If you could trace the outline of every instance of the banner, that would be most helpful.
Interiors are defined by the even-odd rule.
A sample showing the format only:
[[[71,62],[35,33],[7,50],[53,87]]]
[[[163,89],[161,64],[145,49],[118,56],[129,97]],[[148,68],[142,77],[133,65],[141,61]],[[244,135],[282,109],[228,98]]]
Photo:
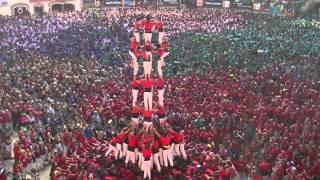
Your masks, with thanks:
[[[122,1],[115,1],[107,0],[106,2],[105,0],[105,5],[121,5],[122,3]]]
[[[75,1],[73,0],[30,0],[30,3],[34,3],[47,2],[49,1],[51,3],[56,3],[54,2],[60,3],[64,3],[68,1]]]
[[[223,3],[219,0],[206,0],[205,3],[207,5],[221,6],[222,4]]]
[[[223,1],[222,6],[224,8],[230,8],[230,1]]]

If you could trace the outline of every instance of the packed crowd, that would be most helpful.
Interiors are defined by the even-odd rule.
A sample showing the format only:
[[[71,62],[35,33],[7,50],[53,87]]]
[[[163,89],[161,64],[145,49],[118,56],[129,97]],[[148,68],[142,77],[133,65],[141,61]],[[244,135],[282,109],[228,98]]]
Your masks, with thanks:
[[[192,67],[196,66],[199,72],[206,72],[208,67],[214,67],[218,69],[224,67],[239,68],[251,71],[256,71],[269,69],[276,64],[284,67],[288,72],[292,68],[298,71],[303,70],[308,70],[304,73],[296,73],[306,79],[319,80],[318,62],[320,49],[320,33],[318,29],[310,25],[301,27],[295,25],[295,20],[277,17],[277,19],[263,15],[257,15],[252,17],[246,15],[246,19],[252,19],[244,26],[236,31],[228,31],[217,35],[207,34],[209,35],[189,33],[174,37],[174,42],[178,45],[170,47],[174,50],[169,56],[174,60],[167,63],[169,67],[168,72],[173,73],[183,73],[183,70],[187,72],[194,72]],[[179,63],[178,59],[184,59],[184,63]],[[174,65],[170,68],[171,63]]]
[[[0,61],[6,60],[17,59],[20,54],[33,59],[33,52],[47,55],[51,57],[62,58],[78,56],[81,58],[94,57],[98,59],[111,59],[115,62],[123,61],[127,56],[127,48],[122,47],[128,47],[128,38],[133,29],[133,23],[137,17],[142,18],[142,13],[152,13],[155,19],[161,19],[164,23],[169,36],[175,34],[182,33],[188,31],[215,33],[222,31],[224,29],[235,29],[239,27],[242,19],[241,15],[237,16],[227,11],[201,11],[183,9],[179,10],[157,10],[155,13],[154,10],[141,10],[136,10],[119,11],[111,10],[102,10],[94,12],[85,11],[81,13],[71,13],[51,15],[44,18],[40,17],[17,18],[15,17],[2,17],[0,21],[2,25],[0,29],[1,39],[0,50],[1,48]]]
[[[166,83],[165,103],[167,112],[167,121],[173,126],[185,129],[187,160],[178,157],[171,169],[163,169],[159,174],[154,167],[152,179],[207,179],[211,177],[226,179],[230,177],[259,179],[263,177],[293,179],[306,179],[319,178],[320,166],[319,124],[320,120],[319,47],[319,31],[312,28],[302,28],[281,23],[284,19],[275,19],[262,14],[252,17],[245,13],[222,10],[158,10],[154,18],[161,15],[170,37],[170,55],[165,65]],[[48,163],[52,165],[51,178],[56,179],[60,177],[94,177],[131,179],[135,177],[141,179],[139,167],[126,168],[123,162],[104,155],[113,136],[127,125],[130,119],[131,105],[131,70],[129,66],[118,65],[129,61],[127,52],[132,25],[131,21],[142,14],[138,9],[126,11],[110,11],[76,13],[45,17],[41,20],[34,17],[22,18],[1,18],[1,55],[2,63],[0,67],[1,79],[1,126],[11,129],[11,122],[15,128],[19,128],[19,140],[12,145],[15,162],[12,173],[15,177],[28,174],[33,175]],[[3,132],[1,137],[9,142],[1,143],[3,160],[9,159],[10,139]],[[6,170],[0,169],[3,177]],[[139,92],[139,103],[143,98]],[[4,33],[13,28],[18,30]],[[5,46],[13,51],[5,51]],[[31,42],[37,45],[30,48]],[[45,21],[47,26],[41,27]]]

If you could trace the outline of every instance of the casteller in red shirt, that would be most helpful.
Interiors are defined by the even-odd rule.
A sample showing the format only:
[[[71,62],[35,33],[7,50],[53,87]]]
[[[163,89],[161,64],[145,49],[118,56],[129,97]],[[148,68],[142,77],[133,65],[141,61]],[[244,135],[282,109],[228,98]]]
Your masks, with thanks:
[[[151,122],[151,118],[153,113],[153,111],[146,110],[146,112],[145,110],[143,115],[144,117],[144,121]]]
[[[158,89],[161,90],[164,88],[165,82],[164,80],[160,79],[161,80],[157,81],[157,85],[156,83]]]
[[[135,80],[132,82],[132,89],[138,90],[140,86],[139,81]]]
[[[258,168],[260,171],[262,176],[268,175],[270,172],[272,167],[271,164],[265,161],[263,161],[258,164]]]

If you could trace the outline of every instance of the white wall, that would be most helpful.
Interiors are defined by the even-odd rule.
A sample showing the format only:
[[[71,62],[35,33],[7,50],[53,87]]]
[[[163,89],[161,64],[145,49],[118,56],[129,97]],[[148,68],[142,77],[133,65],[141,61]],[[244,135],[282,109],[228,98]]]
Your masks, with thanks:
[[[3,15],[10,15],[12,14],[11,7],[15,5],[20,3],[25,4],[29,4],[29,0],[8,0],[8,5],[6,6],[1,6],[0,9],[0,14]]]
[[[42,4],[45,12],[48,12],[52,3],[53,2],[49,0],[47,1],[42,1],[38,3],[30,2],[30,0],[9,0],[7,6],[0,6],[0,15],[11,15],[13,14],[12,9],[12,7],[16,5],[21,3],[23,4],[27,4],[28,8],[27,8],[31,14],[34,14],[34,5],[37,4]],[[81,11],[81,10],[83,7],[82,0],[66,0],[62,2],[65,3],[67,3],[74,4],[76,12],[77,11]]]

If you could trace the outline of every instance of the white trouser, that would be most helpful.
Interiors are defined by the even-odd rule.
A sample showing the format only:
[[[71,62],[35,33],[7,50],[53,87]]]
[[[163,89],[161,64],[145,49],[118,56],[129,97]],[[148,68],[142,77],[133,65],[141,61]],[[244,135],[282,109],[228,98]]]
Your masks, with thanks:
[[[174,147],[174,151],[176,155],[181,156],[182,154],[182,156],[186,161],[187,157],[185,150],[185,143],[181,143],[179,144],[175,144]]]
[[[172,143],[169,150],[170,150],[170,154],[172,158],[173,162],[174,160],[174,156],[176,156],[175,152],[174,151],[174,143]]]
[[[137,42],[140,43],[140,32],[138,31],[139,32],[134,32],[134,36]]]
[[[164,105],[164,88],[160,90],[158,90],[158,100],[159,106],[163,107]]]
[[[161,148],[159,148],[159,153],[160,165],[163,166],[164,165],[163,156],[163,149]]]
[[[138,94],[138,90],[132,89],[133,102],[133,106],[136,106]]]
[[[130,54],[132,58],[133,68],[133,73],[135,77],[138,73],[139,67],[139,65],[137,59],[137,58],[133,52],[129,51],[129,55]]]
[[[136,76],[137,76],[139,68],[139,66],[138,61],[134,61],[136,62],[133,62],[133,70],[134,68],[133,75]]]
[[[134,53],[134,51],[133,53],[130,49],[129,53],[132,58],[133,63],[134,62],[137,62],[137,58]]]
[[[144,160],[143,154],[140,152],[138,152],[139,159],[138,161],[138,165],[142,170],[142,164]]]
[[[122,154],[125,158],[128,150],[128,144],[126,143],[122,143],[123,151],[122,149]]]
[[[118,151],[116,147],[110,144],[109,143],[109,147],[106,153],[105,152],[105,156],[107,156],[111,153],[114,152],[115,159],[117,159],[118,153]]]
[[[151,160],[147,160],[149,161],[143,161],[141,167],[141,168],[144,173],[144,179],[148,178],[151,179],[151,163],[152,165]]]
[[[119,153],[119,155],[120,160],[123,156],[122,149],[122,147],[120,143],[117,143],[116,145],[117,153],[118,151],[117,156]],[[117,157],[116,158],[117,160]]]
[[[152,62],[153,58],[152,53],[151,51],[146,51],[146,56],[149,57],[149,58]]]
[[[163,77],[163,73],[162,68],[163,64],[164,64],[162,60],[158,60],[157,68],[158,74],[159,77]]]
[[[144,121],[143,124],[147,130],[152,124],[152,122],[148,122]]]
[[[144,36],[145,39],[145,44],[147,42],[151,42],[152,38],[152,33],[144,33],[145,38]]]
[[[167,52],[163,54],[158,61],[157,68],[159,77],[162,77],[163,76],[162,67],[165,65],[164,58],[169,55],[169,52]]]
[[[163,61],[162,64],[164,61],[164,58],[168,56],[170,52],[166,52],[160,57],[160,61],[161,60]]]
[[[158,172],[162,171],[161,170],[161,168],[159,160],[160,152],[153,154],[153,162],[156,166]]]
[[[152,70],[152,61],[143,61],[144,74],[146,75],[150,75]]]
[[[164,32],[162,31],[163,32],[158,32],[158,43],[161,44],[164,36]]]
[[[153,104],[152,97],[152,91],[150,92],[144,92],[144,105],[145,109],[153,110],[152,109],[152,102]]]
[[[173,166],[172,151],[169,149],[165,150],[163,150],[163,156],[164,166],[167,167],[168,167],[168,160],[171,167]]]
[[[143,62],[144,74],[146,74],[150,75],[152,71],[152,53],[150,52],[146,52],[147,57],[150,57],[148,61],[144,60]]]
[[[129,151],[129,149],[126,154],[125,164],[129,164],[128,163],[130,160],[134,165],[135,161],[135,153],[133,151]]]

